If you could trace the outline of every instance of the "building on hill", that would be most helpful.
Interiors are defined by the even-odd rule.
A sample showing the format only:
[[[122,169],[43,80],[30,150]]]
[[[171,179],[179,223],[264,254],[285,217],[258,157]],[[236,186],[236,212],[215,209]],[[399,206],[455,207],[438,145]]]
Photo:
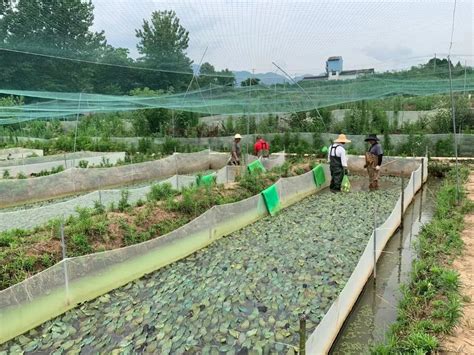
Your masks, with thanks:
[[[341,56],[332,56],[327,59],[326,64],[326,72],[324,75],[312,76],[307,76],[302,79],[305,80],[345,80],[356,79],[362,76],[374,74],[375,72],[374,68],[366,69],[343,70],[343,60]]]

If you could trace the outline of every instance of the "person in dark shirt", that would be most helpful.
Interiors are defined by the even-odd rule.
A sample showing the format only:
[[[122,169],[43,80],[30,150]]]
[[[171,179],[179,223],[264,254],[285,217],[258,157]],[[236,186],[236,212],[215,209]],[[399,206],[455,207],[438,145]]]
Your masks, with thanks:
[[[232,144],[230,161],[229,164],[232,165],[240,165],[241,163],[241,143],[242,136],[239,134],[235,134],[233,143]]]
[[[382,164],[383,154],[383,150],[378,138],[377,138],[376,134],[371,134],[364,140],[370,144],[369,150],[365,153],[366,163],[365,167],[367,168],[369,179],[369,189],[374,190],[379,188],[379,184],[380,168]]]

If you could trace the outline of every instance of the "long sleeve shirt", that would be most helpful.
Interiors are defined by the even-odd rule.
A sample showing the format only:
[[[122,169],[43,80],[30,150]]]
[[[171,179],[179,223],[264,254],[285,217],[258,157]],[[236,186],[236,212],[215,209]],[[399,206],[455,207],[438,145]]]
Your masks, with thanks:
[[[328,160],[328,164],[330,161],[330,157],[332,153],[332,156],[340,157],[341,159],[341,163],[344,168],[347,168],[347,157],[345,149],[343,145],[338,143],[333,143],[329,148],[327,160]],[[331,148],[335,147],[335,149]]]
[[[383,150],[381,145],[379,144],[381,143],[376,143],[370,146],[372,147],[369,148],[369,152],[375,155],[377,155],[378,159],[377,165],[380,166],[381,166],[383,157]]]

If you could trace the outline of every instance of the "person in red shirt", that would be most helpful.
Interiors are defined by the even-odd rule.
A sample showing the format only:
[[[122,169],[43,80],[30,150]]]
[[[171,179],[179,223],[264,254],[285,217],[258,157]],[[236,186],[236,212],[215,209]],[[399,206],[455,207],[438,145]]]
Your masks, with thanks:
[[[254,155],[256,155],[258,157],[268,157],[269,155],[269,150],[270,148],[269,143],[264,140],[261,136],[257,136],[256,138],[256,142],[254,145]]]

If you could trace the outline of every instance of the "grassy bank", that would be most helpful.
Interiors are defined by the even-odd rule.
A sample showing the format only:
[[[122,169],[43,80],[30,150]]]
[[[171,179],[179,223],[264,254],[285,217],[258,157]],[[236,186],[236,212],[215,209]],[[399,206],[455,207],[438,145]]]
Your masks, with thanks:
[[[464,214],[471,210],[473,206],[465,197],[463,190],[459,194],[460,203],[456,202],[456,180],[454,168],[447,172],[442,186],[438,192],[434,219],[424,227],[418,238],[416,246],[418,257],[413,263],[411,273],[411,280],[407,285],[402,285],[402,298],[398,306],[398,317],[387,333],[385,343],[378,345],[372,349],[372,354],[395,354],[402,353],[419,354],[430,353],[438,348],[441,337],[450,332],[461,316],[463,299],[459,291],[460,282],[458,273],[452,268],[452,261],[463,251],[463,244],[460,234],[463,229],[463,220]],[[460,169],[461,181],[466,181],[469,172],[466,168]]]

